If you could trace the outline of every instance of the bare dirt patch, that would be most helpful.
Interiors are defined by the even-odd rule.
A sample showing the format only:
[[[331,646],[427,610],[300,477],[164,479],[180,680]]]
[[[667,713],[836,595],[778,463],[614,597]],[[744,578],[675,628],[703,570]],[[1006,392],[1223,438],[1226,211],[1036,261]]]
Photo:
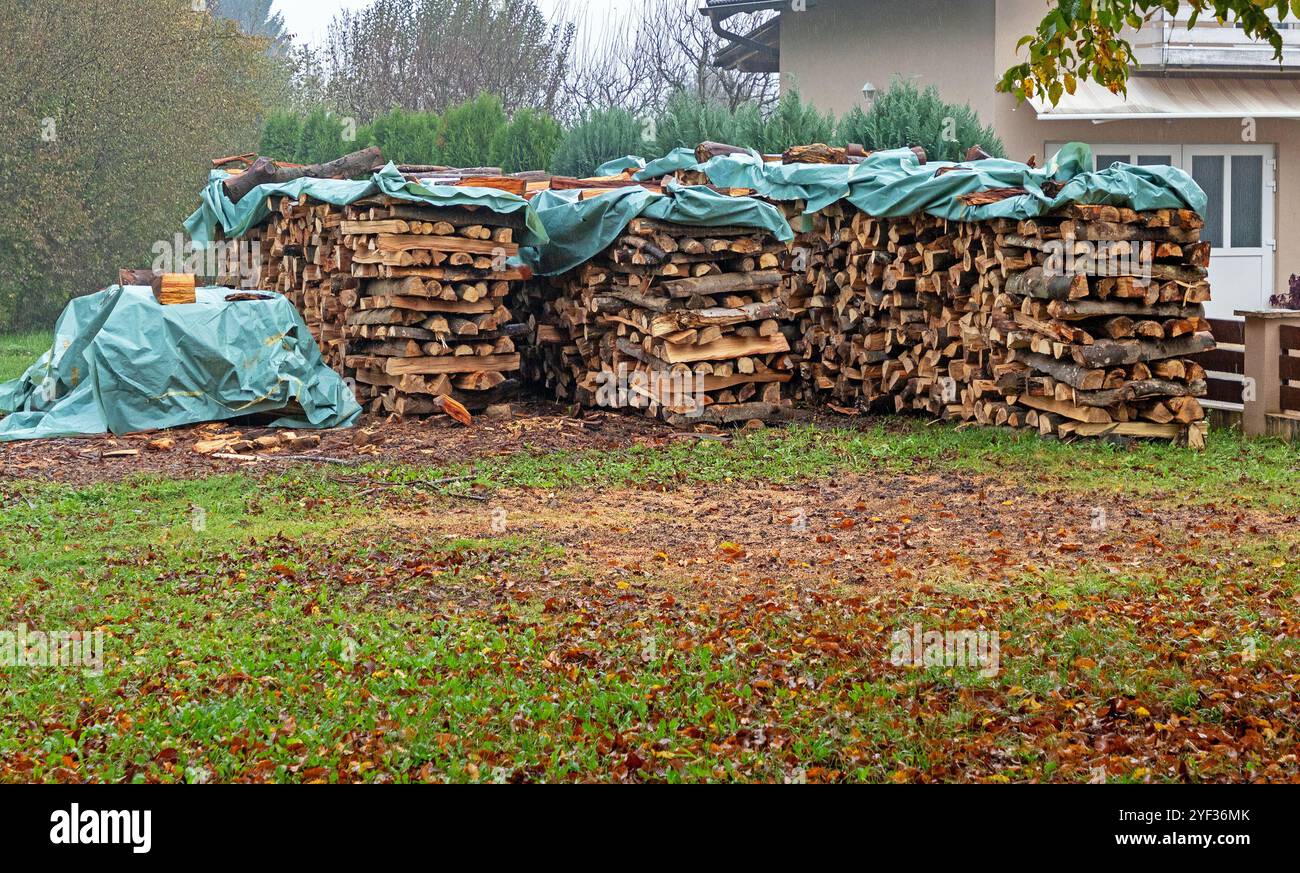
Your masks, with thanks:
[[[685,484],[670,490],[628,489],[505,490],[482,502],[435,498],[428,508],[410,513],[410,502],[393,499],[385,522],[401,530],[445,538],[521,537],[563,549],[545,559],[549,579],[571,577],[622,588],[652,586],[683,596],[807,585],[862,592],[929,583],[942,586],[995,585],[1028,573],[1050,581],[1054,574],[1075,574],[1083,565],[1120,578],[1243,559],[1231,554],[1236,542],[1284,535],[1293,522],[1261,513],[1226,514],[1211,507],[1170,507],[1123,496],[1095,506],[1073,493],[1032,494],[1020,485],[991,478],[948,474],[849,476],[795,485]]]
[[[272,472],[290,463],[359,464],[380,462],[437,465],[519,453],[543,454],[562,450],[615,449],[674,436],[673,428],[645,417],[603,412],[586,412],[576,416],[557,403],[533,402],[516,404],[512,416],[502,419],[480,417],[468,428],[441,417],[416,421],[367,417],[355,428],[301,433],[318,433],[322,439],[320,446],[304,451],[270,451],[259,454],[257,463],[197,453],[193,448],[200,440],[239,432],[246,440],[277,432],[267,427],[202,426],[119,436],[109,435],[0,444],[0,478],[33,479],[77,485],[116,481],[140,474],[174,478],[194,478],[233,472]],[[358,447],[358,433],[363,430],[377,431],[377,441]],[[171,440],[170,448],[156,448],[158,440]]]

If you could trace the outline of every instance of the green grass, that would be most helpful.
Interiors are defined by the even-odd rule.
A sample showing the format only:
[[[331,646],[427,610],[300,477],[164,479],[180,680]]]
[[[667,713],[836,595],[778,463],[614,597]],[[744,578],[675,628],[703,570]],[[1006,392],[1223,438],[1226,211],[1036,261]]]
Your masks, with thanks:
[[[50,348],[54,334],[47,331],[36,331],[25,333],[0,333],[0,383],[19,377],[42,354]]]
[[[1204,453],[1161,443],[1137,442],[1126,448],[1094,440],[1071,443],[1044,441],[1036,435],[992,428],[956,428],[904,418],[859,429],[793,426],[738,435],[728,443],[682,439],[663,446],[637,446],[622,450],[529,454],[525,445],[520,453],[446,468],[372,466],[370,472],[399,481],[429,480],[451,475],[472,475],[474,484],[484,487],[556,488],[599,485],[635,486],[760,481],[788,483],[846,472],[891,474],[948,471],[1008,477],[1033,490],[1082,490],[1095,495],[1131,495],[1175,503],[1228,504],[1300,511],[1300,489],[1291,487],[1300,475],[1300,449],[1276,440],[1246,440],[1236,432],[1213,431]]]
[[[440,511],[443,499],[419,489],[385,488],[393,507],[337,470],[303,467],[260,478],[237,474],[187,481],[144,479],[78,488],[34,482],[0,481],[0,609],[12,627],[101,629],[108,635],[104,670],[0,668],[0,780],[224,781],[793,780],[1059,780],[1163,781],[1294,777],[1297,572],[1300,534],[1135,551],[1116,564],[1081,562],[1069,572],[1022,572],[1005,585],[913,586],[879,592],[786,588],[778,577],[762,598],[717,591],[691,600],[652,583],[625,587],[566,574],[563,546],[544,537],[453,538],[390,522],[389,512]],[[1216,436],[1204,456],[1166,447],[1065,446],[993,432],[905,424],[861,432],[803,427],[745,435],[726,445],[688,441],[602,453],[523,455],[481,461],[472,468],[479,487],[688,486],[729,481],[818,481],[838,473],[983,473],[1082,496],[1099,489],[1177,503],[1180,497],[1276,514],[1295,512],[1295,453],[1277,444]],[[996,629],[1001,635],[1000,671],[989,678],[968,667],[892,664],[892,632],[916,623],[927,629]],[[456,475],[457,468],[373,467],[369,476],[413,481]]]

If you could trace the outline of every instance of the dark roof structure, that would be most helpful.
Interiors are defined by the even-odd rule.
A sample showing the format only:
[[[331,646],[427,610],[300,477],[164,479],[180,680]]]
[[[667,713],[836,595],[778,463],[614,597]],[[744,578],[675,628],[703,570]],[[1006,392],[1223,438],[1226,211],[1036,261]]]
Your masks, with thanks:
[[[780,15],[758,25],[745,35],[724,29],[723,23],[735,15],[766,11],[778,11],[789,7],[789,0],[700,0],[699,12],[710,19],[714,32],[728,41],[729,45],[717,53],[713,61],[713,66],[747,72],[775,73],[780,70]],[[814,0],[808,0],[808,6],[816,5]]]

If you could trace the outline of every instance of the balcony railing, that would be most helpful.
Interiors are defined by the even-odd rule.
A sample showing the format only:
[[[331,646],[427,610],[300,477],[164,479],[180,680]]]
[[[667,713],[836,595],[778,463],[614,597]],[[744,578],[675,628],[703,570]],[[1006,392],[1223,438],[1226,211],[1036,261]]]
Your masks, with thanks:
[[[1184,5],[1175,17],[1161,10],[1131,39],[1140,71],[1210,70],[1266,72],[1273,71],[1300,72],[1300,19],[1277,22],[1284,41],[1283,59],[1280,67],[1269,44],[1250,39],[1240,27],[1232,24],[1221,25],[1211,16],[1202,15],[1193,28],[1188,28],[1192,10]]]

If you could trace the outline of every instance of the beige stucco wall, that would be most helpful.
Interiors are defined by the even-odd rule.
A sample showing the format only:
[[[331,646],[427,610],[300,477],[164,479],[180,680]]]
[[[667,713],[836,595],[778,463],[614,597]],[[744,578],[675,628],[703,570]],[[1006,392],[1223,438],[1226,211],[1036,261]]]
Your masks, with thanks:
[[[993,90],[1000,73],[1017,61],[1015,46],[1020,38],[1032,32],[1049,7],[1045,0],[821,0],[805,12],[782,13],[782,87],[797,85],[805,98],[838,114],[865,104],[860,89],[867,80],[884,89],[895,75],[914,76],[920,85],[936,84],[945,99],[967,102],[998,130],[1010,157],[1025,160],[1032,154],[1044,157],[1047,142],[1078,140],[1094,143],[1241,144],[1241,120],[1122,121],[1098,125],[1090,122],[1040,121],[1033,109]],[[1259,119],[1256,127],[1257,143],[1276,145],[1278,164],[1275,235],[1278,241],[1274,283],[1276,292],[1285,288],[1288,276],[1300,273],[1300,120]]]
[[[969,102],[978,109],[987,104],[994,63],[990,50],[995,38],[994,16],[995,0],[817,0],[817,5],[803,12],[783,11],[781,26],[783,87],[797,86],[804,96],[839,114],[863,104],[862,85],[869,80],[883,91],[895,76],[914,77],[921,87],[932,84],[941,88],[947,99]]]

